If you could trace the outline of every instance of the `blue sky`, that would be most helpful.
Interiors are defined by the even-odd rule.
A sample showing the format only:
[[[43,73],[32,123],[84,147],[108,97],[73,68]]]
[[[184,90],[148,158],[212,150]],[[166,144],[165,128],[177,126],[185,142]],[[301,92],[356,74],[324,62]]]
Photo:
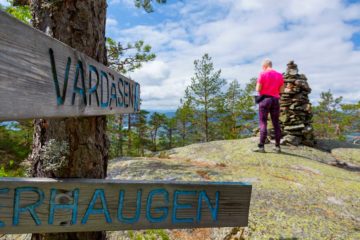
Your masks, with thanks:
[[[175,109],[184,93],[184,89],[190,82],[193,75],[193,61],[200,58],[205,53],[209,53],[213,58],[216,70],[222,68],[222,76],[229,81],[236,79],[244,86],[251,77],[259,75],[261,60],[266,57],[273,59],[275,69],[285,72],[287,62],[293,59],[298,65],[300,72],[306,74],[313,91],[310,96],[315,103],[318,99],[320,92],[331,89],[334,94],[343,96],[346,103],[360,100],[360,0],[255,0],[209,0],[195,1],[185,0],[181,1],[171,0],[165,5],[155,5],[155,12],[150,14],[134,7],[133,0],[109,0],[108,4],[107,35],[123,43],[141,39],[153,46],[153,50],[157,55],[157,59],[129,75],[141,84],[141,91],[143,102],[143,108],[163,110]]]
[[[156,11],[150,14],[134,7],[134,0],[108,0],[106,35],[123,43],[132,42],[141,39],[150,44],[157,55],[156,60],[146,64],[140,69],[128,75],[141,84],[142,108],[167,111],[176,109],[187,85],[189,85],[193,74],[193,61],[200,58],[205,53],[209,53],[215,64],[216,69],[222,69],[222,77],[230,81],[236,79],[243,85],[259,73],[261,61],[265,58],[271,58],[274,64],[274,68],[281,72],[285,71],[287,62],[294,59],[298,65],[300,72],[306,74],[312,90],[310,97],[315,104],[321,92],[330,89],[337,96],[344,96],[344,102],[360,101],[360,0],[201,0],[196,1],[186,0],[169,0],[166,5],[154,5]],[[3,5],[7,0],[0,0]]]

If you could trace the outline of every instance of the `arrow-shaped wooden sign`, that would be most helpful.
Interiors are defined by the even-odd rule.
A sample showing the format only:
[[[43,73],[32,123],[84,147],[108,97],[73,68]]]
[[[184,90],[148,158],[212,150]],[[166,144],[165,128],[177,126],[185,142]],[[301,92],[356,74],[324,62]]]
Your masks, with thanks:
[[[42,32],[23,23],[4,12],[0,10],[0,120],[10,120],[30,118],[68,117],[102,115],[117,113],[132,113],[139,111],[140,88],[139,84],[122,75],[59,41],[48,36]]]

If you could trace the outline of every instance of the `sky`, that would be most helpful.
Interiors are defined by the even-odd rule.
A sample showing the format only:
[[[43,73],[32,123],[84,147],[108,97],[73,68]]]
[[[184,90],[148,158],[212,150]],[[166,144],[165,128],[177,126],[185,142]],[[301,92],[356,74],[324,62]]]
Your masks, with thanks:
[[[360,0],[201,0],[196,1],[186,0],[167,0],[167,4],[163,5],[154,4],[155,12],[149,13],[134,7],[134,0],[107,0],[108,4],[107,14],[106,35],[122,43],[134,42],[138,40],[143,40],[152,46],[152,50],[157,56],[155,60],[146,64],[140,69],[126,75],[140,83],[141,87],[142,109],[173,112],[179,105],[180,98],[184,96],[184,89],[190,84],[194,71],[193,61],[201,58],[206,52],[212,57],[215,68],[223,70],[221,76],[229,82],[235,79],[243,86],[253,77],[257,77],[261,69],[261,63],[264,58],[272,59],[275,69],[283,73],[289,60],[294,60],[298,65],[299,71],[307,76],[312,91],[310,98],[314,105],[318,102],[321,91],[331,90],[336,97],[343,96],[345,104],[360,101]],[[6,0],[0,0],[0,4],[6,4]]]
[[[142,68],[127,75],[141,84],[142,109],[173,110],[178,107],[180,98],[184,96],[184,89],[190,84],[194,71],[193,60],[201,58],[205,52],[212,57],[215,68],[223,70],[221,76],[229,82],[235,79],[243,86],[252,78],[259,74],[262,60],[266,58],[272,59],[275,69],[283,73],[289,60],[294,60],[298,65],[299,71],[307,76],[310,85],[313,90],[310,97],[314,104],[318,101],[320,93],[329,89],[337,96],[344,96],[344,102],[355,102],[360,100],[360,0],[245,0],[203,0],[199,1],[181,0],[168,0],[167,5],[154,5],[156,11],[150,14],[140,9],[135,9],[133,0],[109,0],[108,5],[106,35],[122,43],[131,42],[142,39],[153,47],[153,51],[157,56],[156,60],[145,64]]]

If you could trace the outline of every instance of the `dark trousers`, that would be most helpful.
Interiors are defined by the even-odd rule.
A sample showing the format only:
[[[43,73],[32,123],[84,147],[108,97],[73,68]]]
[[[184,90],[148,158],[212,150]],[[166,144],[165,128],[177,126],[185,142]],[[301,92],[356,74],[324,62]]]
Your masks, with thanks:
[[[271,118],[275,133],[275,136],[276,146],[280,146],[281,132],[279,120],[280,110],[279,99],[272,97],[267,97],[259,103],[259,114],[260,136],[260,142],[259,146],[264,146],[267,135],[267,126],[268,114],[270,113]]]

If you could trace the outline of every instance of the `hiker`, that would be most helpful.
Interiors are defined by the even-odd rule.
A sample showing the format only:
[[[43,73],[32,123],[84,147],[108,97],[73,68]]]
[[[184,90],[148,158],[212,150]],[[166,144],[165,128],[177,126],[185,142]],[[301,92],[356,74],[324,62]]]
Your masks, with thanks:
[[[268,114],[270,113],[271,118],[275,133],[275,152],[280,153],[281,151],[280,145],[281,133],[280,125],[279,120],[280,110],[280,106],[279,102],[280,94],[284,89],[284,82],[282,74],[272,69],[272,61],[269,59],[265,59],[262,64],[262,71],[259,75],[256,86],[256,91],[260,94],[256,97],[256,101],[259,105],[259,115],[260,137],[260,142],[257,148],[252,151],[264,153],[265,151],[264,145],[267,137],[267,126]]]

